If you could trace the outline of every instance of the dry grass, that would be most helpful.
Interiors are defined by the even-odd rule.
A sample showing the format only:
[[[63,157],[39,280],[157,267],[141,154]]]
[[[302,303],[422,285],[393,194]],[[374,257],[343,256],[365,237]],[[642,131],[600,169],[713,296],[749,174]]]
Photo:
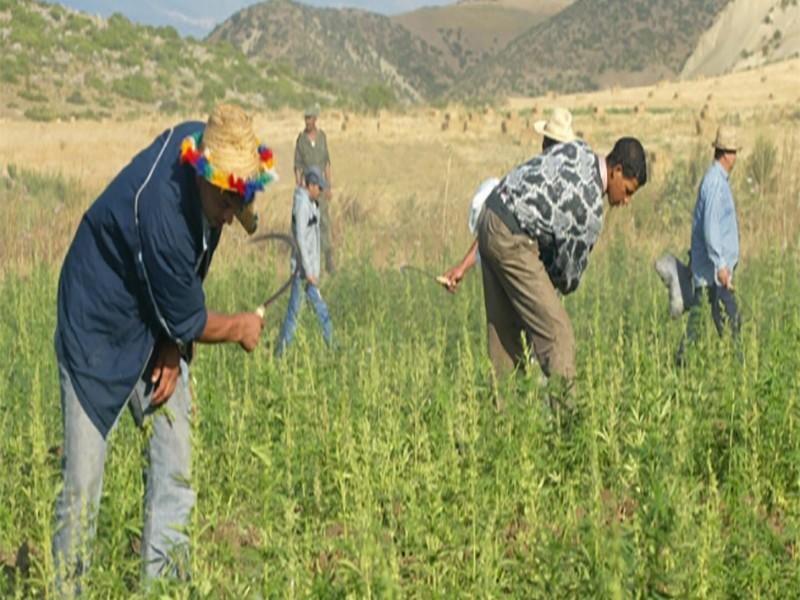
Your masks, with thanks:
[[[800,60],[722,78],[679,83],[662,83],[651,87],[558,97],[510,100],[505,109],[480,111],[452,105],[440,111],[423,108],[376,116],[322,114],[319,125],[328,131],[333,163],[335,233],[349,253],[382,266],[416,258],[442,267],[467,243],[466,208],[473,189],[486,177],[500,174],[537,152],[540,141],[529,126],[555,105],[569,106],[575,113],[575,127],[599,151],[607,151],[619,135],[638,135],[656,161],[650,166],[654,181],[636,201],[636,210],[612,214],[606,226],[626,230],[645,256],[686,243],[687,231],[681,228],[642,229],[643,216],[658,207],[658,193],[663,178],[676,162],[686,159],[698,145],[708,143],[719,120],[738,124],[744,144],[743,161],[759,133],[773,138],[782,153],[787,182],[778,193],[778,201],[764,207],[744,207],[743,244],[745,253],[762,247],[751,240],[761,235],[777,235],[782,247],[788,247],[797,229],[795,157],[792,140],[800,140],[800,124],[794,102],[797,91],[792,79]],[[110,121],[99,124],[81,122],[39,123],[5,120],[0,141],[0,164],[53,173],[61,173],[87,189],[86,202],[35,208],[43,215],[35,230],[20,224],[19,208],[1,206],[4,264],[22,265],[35,255],[59,259],[84,208],[129,159],[175,120],[158,114],[150,119],[128,122]],[[285,110],[256,116],[256,129],[275,150],[282,181],[258,200],[263,223],[270,229],[286,229],[291,205],[293,144],[303,122],[297,113]],[[226,237],[222,248],[243,246],[245,237],[238,234]],[[454,125],[443,131],[441,125],[445,114]],[[704,104],[711,107],[706,120],[699,117]],[[500,131],[504,121],[508,133]]]

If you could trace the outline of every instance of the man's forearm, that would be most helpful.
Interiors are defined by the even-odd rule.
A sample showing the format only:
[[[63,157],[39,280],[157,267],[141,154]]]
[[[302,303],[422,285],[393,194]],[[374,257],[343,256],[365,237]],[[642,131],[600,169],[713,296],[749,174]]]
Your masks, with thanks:
[[[476,237],[463,259],[460,266],[465,273],[471,269],[476,263],[478,251],[478,240]]]
[[[238,315],[230,315],[208,311],[206,325],[198,341],[202,343],[215,343],[240,342],[243,336],[241,321]]]

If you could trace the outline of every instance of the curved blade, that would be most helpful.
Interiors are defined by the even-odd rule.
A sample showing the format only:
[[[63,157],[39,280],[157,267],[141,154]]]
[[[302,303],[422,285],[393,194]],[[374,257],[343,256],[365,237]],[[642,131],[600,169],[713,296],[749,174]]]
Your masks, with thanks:
[[[436,275],[430,272],[412,265],[404,265],[400,267],[400,271],[405,274],[410,272],[419,274],[428,278],[432,279],[441,285],[445,287],[449,287],[450,283],[446,277],[440,275]]]
[[[287,280],[272,294],[256,308],[256,313],[263,319],[265,313],[268,306],[276,300],[290,288],[293,279],[300,270],[300,263],[298,255],[297,248],[294,238],[288,234],[275,232],[266,232],[250,238],[249,243],[258,243],[270,241],[283,243],[289,246],[295,267]]]

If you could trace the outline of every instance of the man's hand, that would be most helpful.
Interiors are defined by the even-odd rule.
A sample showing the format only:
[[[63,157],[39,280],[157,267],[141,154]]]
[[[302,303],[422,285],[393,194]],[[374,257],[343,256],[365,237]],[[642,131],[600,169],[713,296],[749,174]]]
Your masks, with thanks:
[[[180,352],[177,344],[171,341],[166,341],[160,343],[156,350],[156,359],[151,377],[151,382],[158,385],[152,395],[151,404],[155,406],[160,405],[168,400],[174,392],[180,372]]]
[[[461,262],[446,272],[442,277],[446,282],[445,286],[450,293],[455,293],[467,272],[476,264],[478,252],[478,242],[477,237],[472,243],[469,249]]]
[[[720,283],[723,287],[727,289],[732,290],[732,284],[729,271],[727,267],[723,267],[717,272],[717,277]]]
[[[317,278],[311,275],[308,275],[306,279],[307,279],[308,284],[309,284],[316,287],[317,285]]]
[[[237,318],[239,326],[238,344],[247,352],[252,352],[257,346],[263,327],[263,321],[261,317],[254,313],[247,312],[238,314]]]
[[[447,280],[447,284],[445,286],[448,291],[455,294],[459,285],[463,279],[466,272],[461,264],[446,271],[442,277]]]

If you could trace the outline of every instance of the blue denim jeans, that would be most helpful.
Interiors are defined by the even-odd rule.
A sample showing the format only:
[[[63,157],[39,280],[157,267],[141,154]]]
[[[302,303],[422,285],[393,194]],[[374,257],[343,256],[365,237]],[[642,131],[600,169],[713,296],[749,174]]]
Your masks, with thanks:
[[[191,486],[191,397],[189,388],[187,363],[181,360],[181,373],[172,396],[162,407],[143,411],[152,415],[152,432],[149,439],[145,477],[144,522],[141,546],[142,556],[142,580],[147,583],[160,576],[187,578],[189,573],[189,557],[188,538],[185,532],[195,500],[195,494]],[[109,441],[102,436],[80,404],[67,371],[59,365],[64,438],[62,465],[63,485],[56,502],[55,516],[56,524],[52,545],[52,551],[56,573],[56,597],[70,597],[81,593],[81,579],[88,569],[102,489],[105,458]],[[152,387],[142,377],[127,402],[148,406]]]
[[[322,328],[324,340],[329,347],[332,343],[332,325],[328,308],[319,291],[318,287],[310,284],[303,277],[295,276],[292,285],[287,314],[281,329],[275,352],[276,357],[280,357],[292,341],[297,326],[297,322],[303,302],[302,285],[306,284],[306,293],[315,311]]]
[[[738,343],[741,329],[742,318],[734,292],[726,288],[712,284],[708,287],[696,286],[692,305],[690,309],[686,332],[675,355],[675,361],[678,366],[684,365],[686,353],[689,347],[695,344],[700,336],[703,318],[702,314],[705,304],[703,295],[707,296],[711,311],[713,323],[720,338],[724,336],[726,323],[729,325],[733,339]],[[737,354],[741,356],[741,352],[737,345]]]

